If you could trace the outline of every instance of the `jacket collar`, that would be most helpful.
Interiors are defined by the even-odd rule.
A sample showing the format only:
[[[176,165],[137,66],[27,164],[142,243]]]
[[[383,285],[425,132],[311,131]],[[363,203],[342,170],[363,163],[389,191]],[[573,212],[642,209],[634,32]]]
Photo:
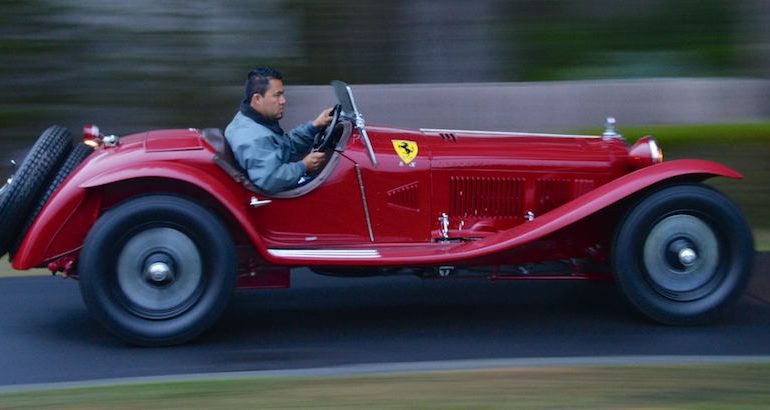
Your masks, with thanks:
[[[240,105],[240,112],[257,123],[264,126],[272,131],[277,134],[281,136],[285,134],[284,130],[280,126],[278,120],[269,120],[265,118],[253,109],[247,101],[242,101]]]

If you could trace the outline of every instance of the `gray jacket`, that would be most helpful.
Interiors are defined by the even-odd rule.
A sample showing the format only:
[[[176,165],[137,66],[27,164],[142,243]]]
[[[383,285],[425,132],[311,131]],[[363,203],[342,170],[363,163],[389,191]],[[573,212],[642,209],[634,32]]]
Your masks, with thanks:
[[[272,194],[295,187],[307,170],[301,160],[309,153],[315,135],[318,131],[309,122],[281,135],[274,130],[258,123],[241,112],[238,112],[225,130],[225,137],[230,145],[238,165],[247,172],[248,176],[255,185],[267,194]]]

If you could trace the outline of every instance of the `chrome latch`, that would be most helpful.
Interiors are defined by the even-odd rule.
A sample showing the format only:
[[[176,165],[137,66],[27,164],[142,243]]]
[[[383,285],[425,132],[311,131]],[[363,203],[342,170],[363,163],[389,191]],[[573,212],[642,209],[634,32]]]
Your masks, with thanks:
[[[253,196],[250,199],[249,205],[253,208],[257,208],[264,205],[270,204],[273,201],[269,200],[259,200],[257,197]]]
[[[442,213],[440,217],[438,219],[440,227],[440,233],[442,238],[444,239],[448,239],[449,237],[449,218],[447,214],[446,213]]]
[[[525,214],[524,219],[529,222],[534,220],[535,218],[535,214],[531,211],[529,211]]]
[[[112,134],[110,135],[106,135],[102,137],[102,143],[103,143],[105,147],[114,147],[118,145],[120,140],[120,138],[116,135]]]

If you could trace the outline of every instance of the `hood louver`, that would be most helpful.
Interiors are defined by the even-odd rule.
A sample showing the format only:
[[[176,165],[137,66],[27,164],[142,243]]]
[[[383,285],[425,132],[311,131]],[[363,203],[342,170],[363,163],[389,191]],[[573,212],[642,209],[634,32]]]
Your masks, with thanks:
[[[456,142],[456,137],[454,133],[439,133],[440,137],[444,140],[447,141]]]
[[[523,213],[521,208],[524,198],[524,178],[485,177],[450,177],[450,215],[457,217],[520,217]]]

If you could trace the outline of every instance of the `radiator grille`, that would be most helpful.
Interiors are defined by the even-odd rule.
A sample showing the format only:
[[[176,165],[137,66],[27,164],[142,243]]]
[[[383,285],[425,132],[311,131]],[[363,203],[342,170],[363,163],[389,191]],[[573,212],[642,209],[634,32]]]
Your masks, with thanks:
[[[518,217],[522,215],[522,205],[524,197],[524,178],[486,177],[450,177],[450,215],[456,217]]]

